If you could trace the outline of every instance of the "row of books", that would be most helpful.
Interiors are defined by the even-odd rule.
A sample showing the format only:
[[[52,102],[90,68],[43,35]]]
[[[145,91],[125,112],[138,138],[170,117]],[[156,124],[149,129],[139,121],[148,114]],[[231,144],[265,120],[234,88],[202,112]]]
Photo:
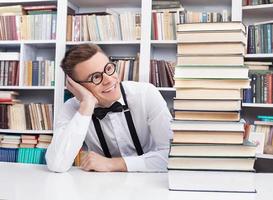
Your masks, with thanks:
[[[97,41],[120,40],[139,40],[140,38],[141,15],[137,12],[125,12],[121,13],[116,13],[110,14],[106,13],[102,15],[91,14],[89,15],[74,15],[76,16],[68,15],[67,18],[67,36],[66,34],[67,41]]]
[[[116,63],[117,68],[116,70],[119,76],[119,78],[121,81],[125,80],[129,80],[138,81],[139,79],[139,53],[136,57],[124,56],[110,56],[109,59],[115,63]]]
[[[16,104],[12,105],[0,104],[0,113],[1,119],[0,128],[4,129],[25,130],[52,130],[53,126],[53,105],[51,104],[32,103],[30,104]]]
[[[27,6],[23,7],[22,5],[16,5],[14,6],[4,6],[0,7],[1,16],[0,17],[0,40],[21,40],[19,39],[28,40],[49,40],[56,39],[56,24],[57,20],[56,11],[56,5],[34,6]]]
[[[19,85],[19,62],[17,61],[6,61],[0,60],[0,86],[14,86]]]
[[[52,135],[44,135],[42,134],[36,135],[15,134],[17,135],[12,134],[6,135],[8,134],[1,134],[0,137],[0,147],[7,148],[47,148],[51,142],[52,139]]]
[[[28,61],[24,61],[24,85],[27,86],[54,86],[55,82],[55,63],[54,61],[46,60],[40,60],[42,61],[34,60],[35,61],[30,60]]]
[[[151,39],[154,40],[176,40],[176,24],[179,23],[179,10],[177,11],[171,11],[173,10],[167,11],[153,10],[152,13]]]
[[[43,11],[41,11],[39,15],[39,13],[30,15],[24,15],[23,14],[22,19],[21,28],[20,26],[19,30],[21,33],[21,39],[24,40],[55,40],[56,38],[56,32],[57,16],[55,12]],[[43,13],[43,12],[48,14],[40,14]]]
[[[162,60],[151,60],[150,63],[150,83],[151,83],[157,87],[173,87],[174,83],[174,69],[175,64],[174,63]]]
[[[45,157],[46,149],[38,148],[17,148],[19,149],[11,148],[0,148],[0,162],[14,162],[23,163],[42,164],[46,164]]]
[[[249,87],[248,72],[248,68],[244,67],[244,50],[238,55],[239,59],[234,59],[234,54],[223,51],[210,50],[201,56],[195,53],[194,48],[192,55],[184,54],[178,54],[178,62],[175,71],[175,77],[176,97],[174,100],[174,107],[175,119],[171,125],[174,135],[169,156],[169,186],[170,190],[188,190],[211,191],[234,191],[234,188],[228,187],[222,182],[216,183],[221,187],[213,187],[208,185],[200,179],[206,173],[208,179],[214,179],[215,173],[222,171],[222,176],[229,176],[230,172],[239,171],[247,172],[254,171],[254,166],[256,147],[244,138],[244,123],[240,118],[241,102],[242,94],[241,89],[245,87]],[[178,49],[183,49],[183,45],[194,44],[202,44],[204,49],[211,49],[210,44],[221,43],[221,45],[226,44],[245,44],[245,28],[241,23],[235,22],[225,23],[204,23],[182,24],[178,25]],[[189,189],[183,180],[178,180],[186,173],[193,173],[192,171],[198,173],[199,178],[191,180],[193,186]],[[216,54],[220,57],[226,57],[226,59],[214,59]],[[221,34],[221,40],[212,36]],[[185,84],[189,81],[194,84],[190,86]],[[210,34],[209,42],[206,38],[207,34]],[[240,37],[232,37],[229,33],[239,36]],[[244,79],[244,84],[238,82]],[[233,83],[229,85],[224,85],[228,82]],[[223,84],[226,88],[221,88]],[[219,85],[215,85],[218,81]],[[184,39],[186,35],[187,40]],[[233,45],[225,47],[228,48]]]
[[[181,23],[203,23],[222,22],[227,22],[231,20],[231,19],[230,15],[226,9],[222,10],[222,13],[218,12],[200,12],[184,10],[184,12],[181,12],[181,17],[180,15]]]
[[[273,75],[272,71],[264,71],[258,70],[260,71],[250,71],[249,75],[251,80],[251,85],[250,83],[251,88],[247,89],[244,90],[244,97],[243,101],[246,103],[273,103],[272,89],[273,81]]]
[[[243,6],[254,5],[268,4],[272,4],[273,2],[273,0],[243,0]]]
[[[271,21],[271,23],[252,25],[249,25],[248,28],[248,46],[247,51],[249,54],[262,53],[271,53],[273,52],[272,39],[273,35],[272,28],[273,25]]]

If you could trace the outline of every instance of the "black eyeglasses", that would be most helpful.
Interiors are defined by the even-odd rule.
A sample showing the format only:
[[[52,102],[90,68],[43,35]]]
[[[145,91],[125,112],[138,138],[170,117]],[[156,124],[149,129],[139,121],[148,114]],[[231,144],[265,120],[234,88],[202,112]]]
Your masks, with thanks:
[[[89,80],[83,81],[76,81],[74,82],[81,83],[92,83],[96,85],[98,85],[102,82],[103,78],[103,75],[104,73],[108,75],[108,76],[112,76],[115,73],[116,69],[116,64],[111,62],[108,62],[104,67],[104,71],[102,72],[96,72],[90,75],[91,76],[87,79]]]

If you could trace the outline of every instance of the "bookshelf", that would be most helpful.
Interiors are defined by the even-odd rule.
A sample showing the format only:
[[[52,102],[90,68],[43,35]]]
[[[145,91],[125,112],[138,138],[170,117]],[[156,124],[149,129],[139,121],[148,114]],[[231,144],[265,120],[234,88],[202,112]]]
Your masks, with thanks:
[[[55,104],[58,102],[58,98],[54,103],[55,92],[57,91],[53,85],[41,86],[28,86],[24,83],[25,69],[24,62],[28,60],[49,59],[55,62],[56,56],[56,46],[57,40],[53,39],[34,40],[32,39],[24,39],[21,37],[16,40],[0,40],[0,52],[15,52],[19,53],[19,72],[19,82],[17,86],[11,85],[1,85],[0,88],[1,91],[7,91],[11,90],[19,93],[18,99],[24,104],[36,103],[51,104]],[[2,0],[0,2],[0,6],[12,6],[16,5],[27,6],[55,5],[57,5],[57,0],[12,0],[8,1]],[[0,133],[3,134],[52,134],[53,130],[24,130],[4,129],[0,129]],[[23,30],[20,24],[19,35],[21,36]],[[55,111],[52,116],[55,116],[57,109],[52,109]]]
[[[250,5],[242,6],[242,22],[247,26],[263,22],[272,21],[273,15],[273,4],[262,4],[260,5]],[[273,104],[257,103],[243,103],[242,106],[243,110],[242,112],[244,117],[251,122],[255,121],[257,115],[272,115],[273,108]],[[245,57],[245,61],[267,61],[272,62],[273,58],[273,54],[271,53],[257,53],[255,54],[246,54]]]

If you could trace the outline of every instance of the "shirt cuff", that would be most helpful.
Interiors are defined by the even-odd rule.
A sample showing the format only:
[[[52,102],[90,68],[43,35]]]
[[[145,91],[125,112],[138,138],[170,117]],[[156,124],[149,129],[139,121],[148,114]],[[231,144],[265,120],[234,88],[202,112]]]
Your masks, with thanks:
[[[125,162],[127,167],[127,171],[130,172],[148,171],[147,170],[145,162],[145,158],[144,157],[136,156],[131,156],[129,157],[123,157],[123,158]]]

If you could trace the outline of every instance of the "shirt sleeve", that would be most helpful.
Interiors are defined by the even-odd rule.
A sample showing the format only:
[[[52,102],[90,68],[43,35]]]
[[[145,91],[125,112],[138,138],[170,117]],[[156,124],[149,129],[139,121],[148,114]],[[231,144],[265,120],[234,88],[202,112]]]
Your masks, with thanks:
[[[75,99],[71,99],[65,103],[61,113],[58,115],[52,141],[47,150],[46,155],[46,159],[47,165],[49,170],[57,172],[64,172],[70,169],[73,163],[75,158],[82,146],[86,135],[91,118],[91,116],[86,116],[82,115],[77,111],[78,109]]]
[[[172,117],[168,109],[165,101],[158,90],[151,84],[149,84],[145,94],[144,102],[147,115],[148,124],[153,140],[155,143],[155,149],[148,152],[140,156],[134,156],[124,157],[128,172],[129,171],[139,171],[146,172],[151,171],[155,172],[167,171],[168,160],[168,156],[170,147],[170,139],[172,139],[173,133],[171,129],[171,123]]]

